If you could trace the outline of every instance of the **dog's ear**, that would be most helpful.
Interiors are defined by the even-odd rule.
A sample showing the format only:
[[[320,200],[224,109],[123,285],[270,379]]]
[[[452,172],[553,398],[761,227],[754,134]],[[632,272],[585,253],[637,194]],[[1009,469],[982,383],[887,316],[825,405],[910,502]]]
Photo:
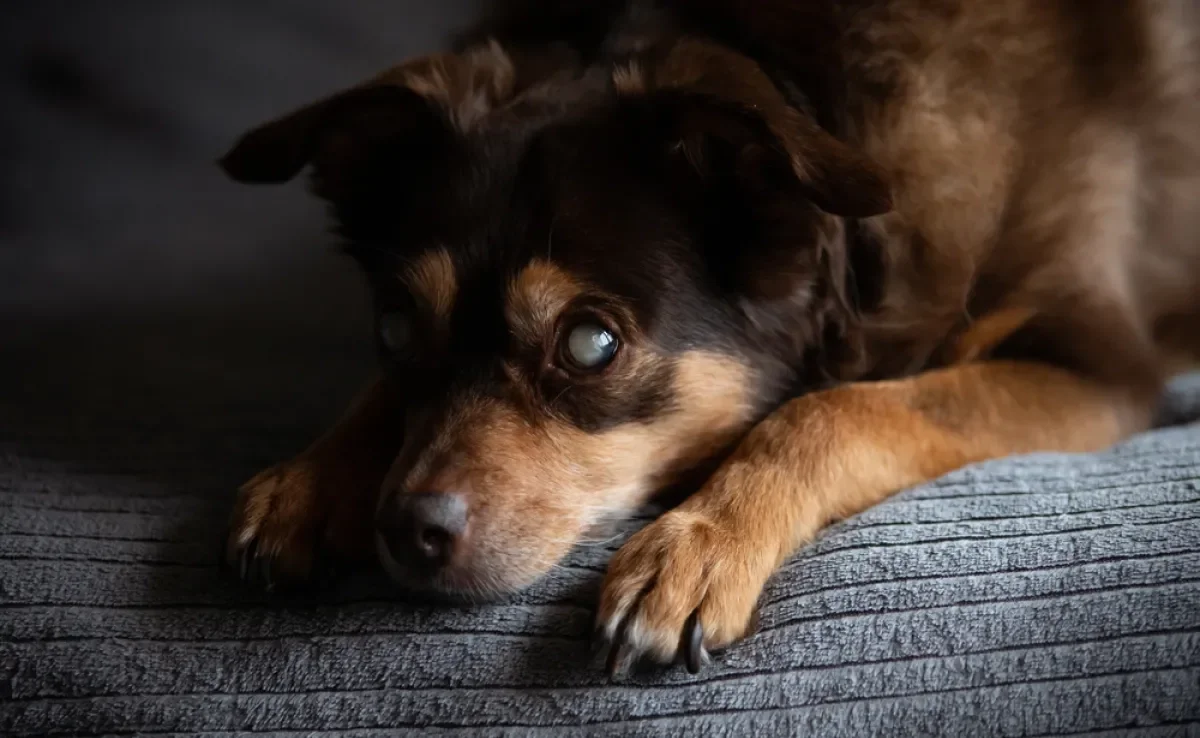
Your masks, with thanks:
[[[353,175],[380,146],[389,143],[415,142],[444,128],[435,112],[424,98],[407,87],[380,85],[352,89],[306,107],[247,132],[219,162],[226,174],[236,181],[257,184],[283,183],[295,177],[306,165],[313,164],[318,194],[336,200]]]
[[[640,102],[666,124],[670,149],[683,155],[701,175],[709,171],[711,154],[718,150],[733,153],[731,164],[740,177],[768,176],[781,170],[791,177],[811,202],[828,214],[859,218],[882,214],[891,209],[890,191],[881,169],[865,156],[824,130],[808,115],[791,106],[765,72],[752,59],[715,44],[684,37],[657,61],[636,60],[615,68],[612,79],[619,95],[634,104]]]
[[[439,54],[418,59],[386,71],[361,85],[312,104],[246,132],[218,164],[234,181],[271,184],[289,181],[310,163],[313,167],[317,194],[333,201],[343,197],[363,168],[394,164],[402,166],[410,153],[422,162],[446,147],[458,132],[471,128],[513,93],[513,65],[505,52],[493,43],[459,54]]]
[[[832,372],[835,365],[852,365],[858,356],[858,339],[854,327],[860,291],[851,261],[861,256],[846,234],[861,219],[889,212],[892,198],[884,173],[870,158],[822,128],[810,114],[791,105],[767,73],[752,59],[711,42],[682,38],[659,57],[645,56],[615,67],[612,80],[638,155],[665,162],[668,175],[698,220],[696,232],[711,275],[747,319],[747,332],[779,353],[787,364]]]

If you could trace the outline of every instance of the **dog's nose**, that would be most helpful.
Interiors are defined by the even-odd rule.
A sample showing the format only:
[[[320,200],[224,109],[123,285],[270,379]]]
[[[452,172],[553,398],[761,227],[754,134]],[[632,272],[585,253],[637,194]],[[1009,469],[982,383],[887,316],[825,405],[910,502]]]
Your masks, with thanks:
[[[440,566],[448,562],[466,534],[468,519],[468,506],[462,495],[450,493],[398,494],[381,510],[377,519],[377,527],[396,561]]]

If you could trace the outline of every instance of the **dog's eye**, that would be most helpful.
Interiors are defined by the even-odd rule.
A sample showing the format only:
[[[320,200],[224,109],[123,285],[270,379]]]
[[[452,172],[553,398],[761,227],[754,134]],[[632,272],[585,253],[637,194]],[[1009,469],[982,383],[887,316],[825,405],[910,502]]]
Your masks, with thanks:
[[[599,369],[611,362],[617,351],[618,343],[616,336],[602,325],[592,322],[583,322],[573,327],[567,335],[563,352],[566,359],[576,368],[587,370]]]
[[[410,318],[403,312],[389,312],[381,315],[378,319],[378,331],[381,342],[387,351],[394,354],[403,351],[407,346],[411,338],[412,328]]]

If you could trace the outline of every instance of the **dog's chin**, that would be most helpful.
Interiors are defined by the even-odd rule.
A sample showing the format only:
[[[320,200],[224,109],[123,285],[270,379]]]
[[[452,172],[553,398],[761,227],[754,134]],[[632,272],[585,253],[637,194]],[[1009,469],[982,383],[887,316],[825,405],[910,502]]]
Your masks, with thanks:
[[[438,604],[455,605],[475,605],[493,603],[514,595],[527,588],[540,578],[542,573],[523,575],[513,570],[505,572],[492,568],[453,566],[444,567],[434,572],[423,572],[397,561],[381,537],[376,536],[376,552],[381,565],[388,578],[412,598]]]

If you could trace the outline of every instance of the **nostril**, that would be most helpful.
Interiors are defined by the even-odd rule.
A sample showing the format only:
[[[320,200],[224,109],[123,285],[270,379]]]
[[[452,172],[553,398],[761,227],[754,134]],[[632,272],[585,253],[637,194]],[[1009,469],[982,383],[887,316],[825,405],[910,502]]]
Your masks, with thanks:
[[[461,495],[446,493],[399,494],[380,514],[376,525],[396,560],[441,566],[448,562],[466,534],[468,514],[466,501]]]
[[[439,560],[447,558],[453,543],[453,535],[445,529],[437,526],[430,526],[419,530],[417,541],[420,552],[427,558],[433,560]]]

